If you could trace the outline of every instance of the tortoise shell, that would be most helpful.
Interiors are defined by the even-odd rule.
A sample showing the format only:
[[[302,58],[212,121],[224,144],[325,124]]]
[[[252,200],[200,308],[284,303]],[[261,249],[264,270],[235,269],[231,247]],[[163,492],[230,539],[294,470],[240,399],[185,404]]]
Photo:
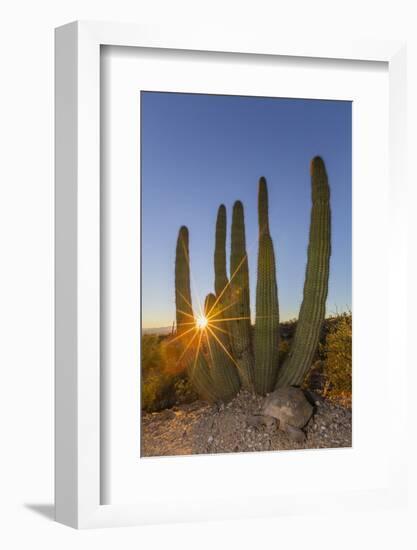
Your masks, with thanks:
[[[303,391],[299,388],[289,386],[277,389],[266,398],[263,407],[263,414],[267,416],[271,416],[280,421],[280,429],[284,429],[287,425],[296,428],[303,428],[309,421],[313,413],[313,407],[306,398]]]

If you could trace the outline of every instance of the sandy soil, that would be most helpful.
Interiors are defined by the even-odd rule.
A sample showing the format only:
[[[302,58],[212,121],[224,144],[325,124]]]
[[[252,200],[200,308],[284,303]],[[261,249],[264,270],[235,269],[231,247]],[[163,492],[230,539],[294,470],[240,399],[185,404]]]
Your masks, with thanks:
[[[351,447],[352,433],[351,425],[352,415],[350,409],[326,400],[316,399],[315,413],[305,429],[306,439],[305,443],[296,443],[273,425],[269,426],[254,427],[250,425],[249,418],[255,414],[259,414],[263,400],[261,397],[243,391],[227,405],[212,405],[199,401],[186,405],[181,405],[155,413],[142,413],[142,456],[163,456],[254,451],[346,447]]]

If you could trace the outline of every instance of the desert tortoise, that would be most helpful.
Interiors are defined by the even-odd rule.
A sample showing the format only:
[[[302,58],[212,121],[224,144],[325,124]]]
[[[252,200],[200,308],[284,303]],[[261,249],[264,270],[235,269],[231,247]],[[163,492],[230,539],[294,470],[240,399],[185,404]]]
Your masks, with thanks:
[[[258,419],[251,422],[252,424],[269,423],[271,417],[277,420],[279,429],[286,432],[288,436],[295,441],[302,442],[305,440],[305,434],[301,428],[304,428],[312,416],[314,411],[313,407],[307,399],[304,393],[300,388],[290,386],[277,389],[265,398],[260,416],[251,418]]]

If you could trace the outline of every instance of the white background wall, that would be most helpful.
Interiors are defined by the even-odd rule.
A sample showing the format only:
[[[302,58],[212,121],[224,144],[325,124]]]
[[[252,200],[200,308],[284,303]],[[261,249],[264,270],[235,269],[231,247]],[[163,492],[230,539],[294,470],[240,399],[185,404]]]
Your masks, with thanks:
[[[0,419],[0,546],[5,549],[24,548],[146,548],[193,548],[262,547],[342,549],[368,545],[381,548],[416,548],[416,535],[411,522],[416,510],[388,511],[361,516],[329,517],[287,517],[271,520],[194,525],[158,526],[100,531],[77,532],[51,522],[53,493],[53,27],[77,19],[109,20],[133,22],[168,22],[173,25],[230,22],[231,26],[239,25],[285,34],[323,33],[329,36],[340,35],[410,38],[409,46],[411,71],[408,87],[410,97],[417,98],[417,43],[413,35],[417,33],[417,22],[412,0],[316,0],[280,1],[212,0],[204,2],[181,0],[36,0],[10,0],[1,7],[0,36],[0,182],[1,188],[0,211]],[[415,139],[416,107],[409,101],[410,170],[417,144]],[[410,453],[415,450],[416,421],[414,416],[410,424]],[[412,314],[415,294],[410,287],[410,340],[414,341]],[[409,201],[412,214],[417,193],[412,186]],[[410,369],[410,397],[415,387],[416,374]],[[410,266],[410,281],[417,280],[414,261]],[[387,445],[395,445],[395,434],[387,434]],[[416,494],[415,475],[412,471],[412,495]],[[412,224],[414,231],[417,217],[413,215]]]

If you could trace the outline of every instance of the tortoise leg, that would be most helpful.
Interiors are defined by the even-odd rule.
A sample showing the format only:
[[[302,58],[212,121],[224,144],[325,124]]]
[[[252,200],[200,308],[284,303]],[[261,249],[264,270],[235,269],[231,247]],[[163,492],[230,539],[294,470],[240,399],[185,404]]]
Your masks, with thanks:
[[[285,426],[285,431],[291,440],[298,443],[304,443],[306,439],[305,433],[301,429],[288,425]]]

